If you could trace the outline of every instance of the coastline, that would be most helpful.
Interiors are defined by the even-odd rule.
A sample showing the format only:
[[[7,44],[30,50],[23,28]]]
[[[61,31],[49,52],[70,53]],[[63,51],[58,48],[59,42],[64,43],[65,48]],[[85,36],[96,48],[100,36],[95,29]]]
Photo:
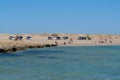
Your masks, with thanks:
[[[16,52],[16,51],[29,49],[32,48],[41,48],[55,46],[116,46],[114,45],[119,46],[120,44],[120,35],[116,35],[100,34],[47,34],[43,33],[45,34],[0,34],[0,53]],[[18,36],[22,37],[19,40]],[[15,38],[13,39],[9,38],[12,37],[11,36]],[[25,37],[29,37],[28,39]],[[16,37],[17,35],[17,39]]]

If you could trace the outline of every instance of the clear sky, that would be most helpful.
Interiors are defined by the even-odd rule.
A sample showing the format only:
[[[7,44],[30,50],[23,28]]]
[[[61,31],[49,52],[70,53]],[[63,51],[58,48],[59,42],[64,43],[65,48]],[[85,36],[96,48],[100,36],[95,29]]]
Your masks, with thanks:
[[[0,33],[93,33],[100,34],[98,33],[105,34],[120,34],[120,0],[0,0]]]

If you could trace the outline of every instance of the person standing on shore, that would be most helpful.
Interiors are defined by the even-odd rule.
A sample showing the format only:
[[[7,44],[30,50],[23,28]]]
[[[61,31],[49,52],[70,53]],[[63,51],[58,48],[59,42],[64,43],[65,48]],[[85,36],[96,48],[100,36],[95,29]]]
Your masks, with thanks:
[[[19,40],[18,39],[18,34],[15,38],[15,41]]]
[[[69,44],[72,43],[73,43],[73,39],[71,37],[69,40]]]
[[[58,42],[56,40],[55,43],[56,47],[58,44]]]

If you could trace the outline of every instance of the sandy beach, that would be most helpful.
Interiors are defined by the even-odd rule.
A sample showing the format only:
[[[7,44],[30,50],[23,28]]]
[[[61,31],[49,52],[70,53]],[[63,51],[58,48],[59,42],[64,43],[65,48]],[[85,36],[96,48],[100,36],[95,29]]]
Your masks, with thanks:
[[[102,34],[49,34],[43,33],[45,34],[0,34],[0,47],[1,51],[0,52],[8,52],[20,50],[28,48],[38,48],[47,46],[48,47],[53,46],[57,45],[55,46],[101,46],[116,45],[120,45],[120,35],[116,35]],[[16,40],[16,36],[22,36],[22,39],[21,40],[17,39]],[[10,36],[14,37],[14,39],[10,39]],[[27,40],[27,37],[31,37],[29,38]]]

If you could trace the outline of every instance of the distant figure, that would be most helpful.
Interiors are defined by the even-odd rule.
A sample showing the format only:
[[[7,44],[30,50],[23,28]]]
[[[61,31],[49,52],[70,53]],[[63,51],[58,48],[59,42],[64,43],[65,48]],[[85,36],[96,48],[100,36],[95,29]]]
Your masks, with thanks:
[[[69,44],[73,42],[73,39],[71,37],[69,40]]]
[[[71,37],[71,42],[73,42],[73,39]]]
[[[15,39],[16,42],[18,40],[18,36],[16,36]]]
[[[56,47],[58,44],[58,42],[56,40],[55,43]]]
[[[66,45],[66,42],[62,43],[65,45]]]
[[[107,41],[107,39],[104,40]]]
[[[105,39],[105,43],[107,43],[107,39]]]
[[[111,42],[113,41],[109,40],[110,43],[113,43]]]

